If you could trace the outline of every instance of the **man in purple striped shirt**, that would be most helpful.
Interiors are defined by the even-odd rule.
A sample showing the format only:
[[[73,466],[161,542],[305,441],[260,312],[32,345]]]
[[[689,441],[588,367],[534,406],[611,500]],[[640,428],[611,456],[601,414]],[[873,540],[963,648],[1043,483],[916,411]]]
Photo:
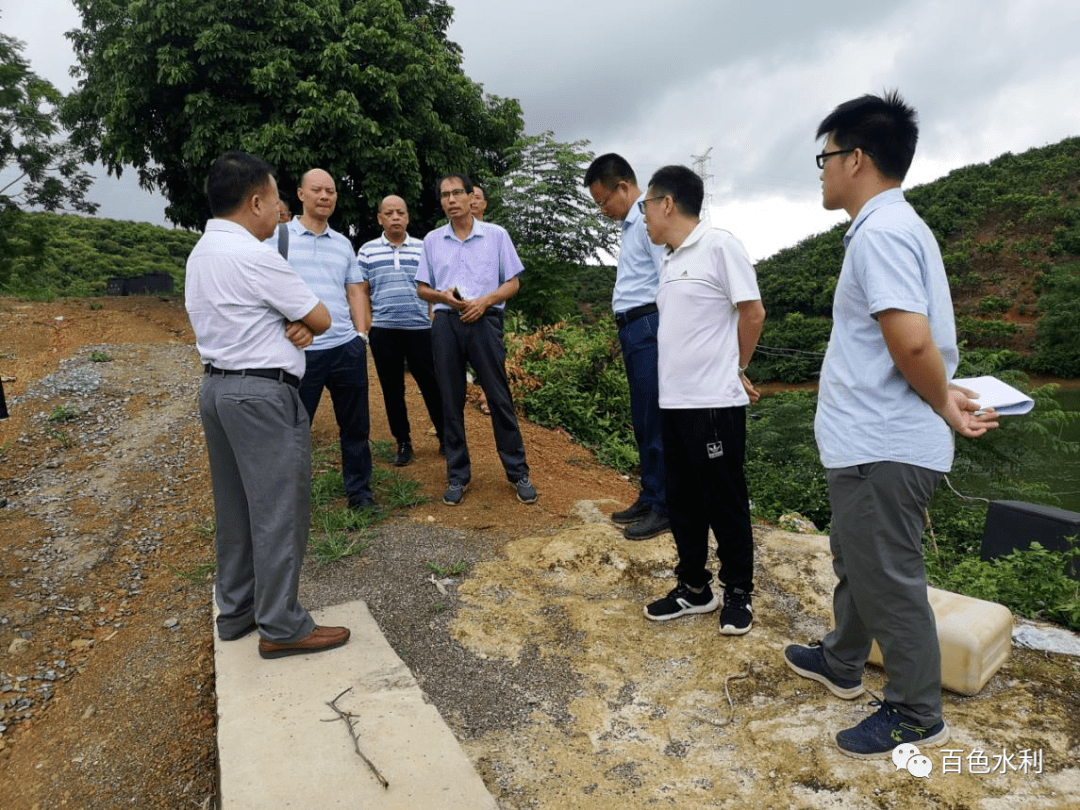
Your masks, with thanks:
[[[523,443],[505,373],[505,347],[503,341],[503,313],[505,302],[520,290],[519,275],[524,269],[507,232],[499,226],[477,220],[471,212],[472,185],[467,176],[456,174],[444,176],[439,185],[441,205],[450,222],[426,235],[416,279],[419,297],[434,305],[432,337],[436,374],[443,403],[448,485],[442,501],[451,507],[460,504],[472,475],[464,428],[465,364],[470,360],[478,373],[489,404],[496,447],[508,478],[523,503],[534,503],[538,496],[530,480]]]

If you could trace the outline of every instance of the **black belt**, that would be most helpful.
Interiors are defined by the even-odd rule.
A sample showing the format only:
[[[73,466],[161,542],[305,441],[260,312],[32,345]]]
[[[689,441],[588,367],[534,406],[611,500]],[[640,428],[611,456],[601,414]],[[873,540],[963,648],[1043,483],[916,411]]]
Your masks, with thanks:
[[[621,328],[638,319],[658,311],[657,305],[653,303],[632,308],[621,313],[616,313],[615,320],[618,327]]]
[[[210,375],[219,374],[223,376],[250,376],[277,380],[298,389],[300,385],[300,378],[281,369],[221,369],[208,364],[204,364],[204,372]]]

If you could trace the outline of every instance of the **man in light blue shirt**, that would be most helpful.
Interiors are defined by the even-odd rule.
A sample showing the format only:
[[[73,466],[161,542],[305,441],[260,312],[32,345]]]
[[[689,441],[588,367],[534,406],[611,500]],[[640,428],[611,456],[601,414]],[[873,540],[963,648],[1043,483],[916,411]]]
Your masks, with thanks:
[[[609,153],[596,158],[586,171],[584,183],[603,215],[622,222],[622,236],[612,303],[629,386],[632,422],[639,455],[641,491],[636,502],[627,509],[612,514],[613,522],[626,525],[623,536],[632,540],[645,540],[670,529],[664,487],[664,467],[657,367],[657,337],[659,318],[656,302],[660,264],[665,248],[650,241],[638,203],[646,197],[637,186],[635,174],[626,160],[617,154]]]
[[[951,736],[942,714],[940,653],[934,615],[928,601],[922,542],[925,512],[933,492],[953,460],[953,430],[966,437],[978,437],[997,425],[993,411],[981,415],[966,391],[949,386],[958,361],[953,312],[947,279],[935,236],[904,199],[900,186],[913,158],[918,134],[915,113],[895,92],[882,97],[867,95],[842,104],[820,124],[817,135],[827,139],[818,157],[825,209],[845,209],[853,221],[845,237],[845,256],[835,292],[832,331],[821,374],[815,429],[820,455],[827,472],[832,516],[830,540],[837,579],[833,600],[835,627],[818,645],[789,645],[783,654],[790,668],[846,700],[863,694],[862,673],[874,639],[879,643],[888,680],[875,712],[835,737],[840,751],[855,758],[887,757],[897,745],[939,746]]]
[[[422,252],[422,241],[407,234],[409,218],[407,205],[401,197],[392,194],[381,201],[377,218],[384,233],[363,245],[357,253],[357,261],[370,297],[372,317],[369,335],[370,347],[382,391],[389,426],[397,444],[397,451],[392,462],[396,467],[410,464],[414,454],[405,396],[405,363],[419,387],[438,439],[440,452],[444,452],[442,444],[443,425],[442,404],[435,375],[431,338],[430,306],[417,296],[415,278]]]
[[[332,318],[332,327],[316,338],[306,350],[307,369],[300,388],[300,397],[312,423],[324,388],[329,389],[339,430],[343,480],[349,507],[360,510],[377,507],[371,489],[372,458],[369,443],[369,418],[366,344],[371,315],[363,277],[349,239],[329,226],[328,219],[336,208],[337,192],[333,178],[325,170],[314,168],[304,174],[298,193],[304,212],[289,222],[288,261],[316,296],[326,303]]]
[[[478,220],[471,214],[472,183],[465,175],[453,174],[442,178],[439,185],[440,201],[449,223],[427,234],[417,274],[418,295],[434,307],[432,337],[436,374],[443,403],[444,430],[448,483],[442,502],[450,507],[459,505],[471,480],[471,467],[464,426],[465,364],[470,360],[477,371],[488,401],[496,447],[508,480],[514,485],[519,500],[529,505],[537,500],[537,492],[531,482],[523,443],[505,373],[505,346],[503,340],[503,313],[506,301],[520,290],[519,275],[524,269],[507,231],[500,226]]]

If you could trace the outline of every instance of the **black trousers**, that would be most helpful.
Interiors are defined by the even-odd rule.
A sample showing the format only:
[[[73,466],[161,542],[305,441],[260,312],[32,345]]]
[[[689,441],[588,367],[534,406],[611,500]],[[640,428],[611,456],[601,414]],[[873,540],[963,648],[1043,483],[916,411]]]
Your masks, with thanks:
[[[436,311],[432,332],[432,343],[436,377],[443,403],[444,439],[449,483],[467,484],[471,479],[471,467],[464,426],[465,391],[466,387],[465,366],[469,360],[479,374],[491,413],[491,421],[496,447],[508,479],[514,482],[529,473],[523,443],[505,373],[505,352],[501,310],[490,308],[479,320],[472,323],[463,323],[457,314],[441,310]]]
[[[738,587],[750,593],[753,589],[753,541],[748,493],[744,472],[746,441],[746,407],[708,409],[661,409],[661,420],[668,513],[679,556],[675,572],[679,580],[692,587],[700,587],[709,583],[713,577],[706,567],[708,556],[708,533],[710,526],[717,540],[717,555],[721,565],[720,577],[727,587]]]
[[[429,416],[441,442],[443,435],[443,422],[442,403],[435,372],[430,329],[407,330],[372,326],[369,331],[370,349],[382,390],[383,400],[391,433],[398,443],[411,442],[411,431],[405,399],[405,384],[404,367],[406,363],[421,392]]]

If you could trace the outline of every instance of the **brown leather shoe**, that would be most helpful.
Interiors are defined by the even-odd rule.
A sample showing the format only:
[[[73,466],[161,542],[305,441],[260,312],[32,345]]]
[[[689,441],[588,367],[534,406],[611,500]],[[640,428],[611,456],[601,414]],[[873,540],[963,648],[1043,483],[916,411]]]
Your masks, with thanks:
[[[350,629],[343,627],[328,627],[316,626],[308,635],[298,641],[287,643],[278,643],[261,638],[259,642],[259,655],[265,659],[271,659],[294,655],[320,652],[342,646],[350,639]]]

